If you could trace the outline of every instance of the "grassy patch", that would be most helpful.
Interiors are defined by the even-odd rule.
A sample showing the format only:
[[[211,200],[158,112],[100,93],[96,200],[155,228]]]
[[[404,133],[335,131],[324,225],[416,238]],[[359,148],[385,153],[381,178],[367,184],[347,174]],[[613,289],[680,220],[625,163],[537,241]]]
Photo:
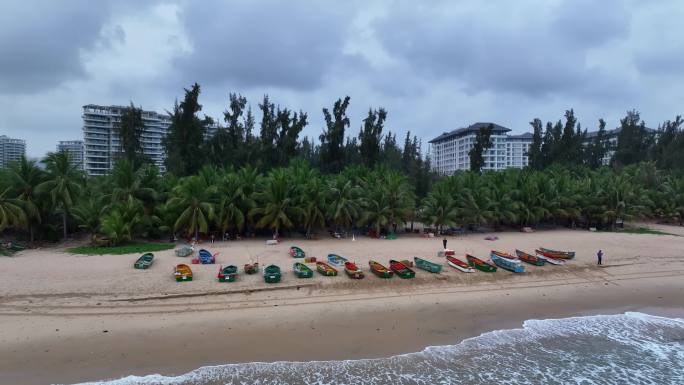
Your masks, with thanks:
[[[677,234],[673,234],[657,230],[644,227],[637,227],[635,228],[626,228],[619,231],[620,232],[625,233],[642,234],[661,235],[665,235],[678,236]]]
[[[76,254],[95,255],[116,255],[138,253],[154,252],[171,249],[175,247],[175,244],[169,243],[137,243],[131,244],[109,247],[87,246],[80,246],[67,249],[68,252]]]

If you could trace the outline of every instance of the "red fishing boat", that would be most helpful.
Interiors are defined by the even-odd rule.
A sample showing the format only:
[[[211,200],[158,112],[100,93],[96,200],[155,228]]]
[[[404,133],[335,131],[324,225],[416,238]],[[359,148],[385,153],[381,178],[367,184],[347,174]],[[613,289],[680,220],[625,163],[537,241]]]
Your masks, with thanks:
[[[545,265],[546,261],[546,259],[538,257],[538,256],[530,254],[520,250],[516,249],[516,254],[520,260],[529,264],[535,265],[537,266],[541,266]]]
[[[486,272],[495,272],[497,269],[497,267],[478,258],[469,254],[466,254],[466,258],[471,266],[481,271]]]
[[[474,272],[474,270],[471,266],[464,262],[454,257],[450,256],[446,256],[447,262],[448,265],[458,270],[466,273],[470,273]]]
[[[350,278],[355,279],[360,279],[364,278],[364,276],[363,272],[359,269],[355,263],[351,262],[345,262],[344,267],[345,265],[344,269],[346,273]]]

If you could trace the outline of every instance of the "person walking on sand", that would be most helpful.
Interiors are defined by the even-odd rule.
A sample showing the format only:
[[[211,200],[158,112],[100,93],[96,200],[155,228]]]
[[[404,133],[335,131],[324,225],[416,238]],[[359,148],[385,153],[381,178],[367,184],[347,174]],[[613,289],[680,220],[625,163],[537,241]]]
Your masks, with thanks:
[[[597,257],[598,263],[596,264],[601,265],[602,265],[602,258],[603,254],[602,250],[599,250],[597,253]]]
[[[446,251],[447,247],[447,241],[446,237],[444,237],[443,242],[443,247]]]
[[[211,244],[213,245],[215,241],[215,234],[211,234]]]

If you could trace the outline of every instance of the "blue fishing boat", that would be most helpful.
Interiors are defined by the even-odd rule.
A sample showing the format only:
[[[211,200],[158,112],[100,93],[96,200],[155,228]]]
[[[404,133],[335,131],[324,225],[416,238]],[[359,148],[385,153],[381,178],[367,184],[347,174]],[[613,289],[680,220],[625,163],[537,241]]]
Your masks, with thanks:
[[[211,264],[215,263],[215,255],[212,255],[208,250],[204,249],[200,249],[198,253],[198,259],[200,264]]]
[[[328,261],[332,264],[339,267],[344,267],[344,264],[348,261],[347,259],[335,254],[329,254],[327,257]]]
[[[511,271],[515,273],[524,273],[524,267],[519,260],[504,258],[498,255],[494,252],[491,252],[490,257],[491,261],[498,266],[504,269]]]

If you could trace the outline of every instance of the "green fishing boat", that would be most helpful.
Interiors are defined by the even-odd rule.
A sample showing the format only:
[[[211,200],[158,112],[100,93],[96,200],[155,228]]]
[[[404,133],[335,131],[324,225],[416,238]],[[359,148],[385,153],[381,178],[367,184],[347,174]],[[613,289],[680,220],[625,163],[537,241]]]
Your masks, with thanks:
[[[267,283],[276,283],[280,281],[281,279],[281,268],[276,265],[268,265],[264,270],[264,281]]]
[[[140,269],[148,269],[152,264],[154,259],[154,255],[151,253],[146,253],[139,257],[135,263],[133,268]]]
[[[337,270],[328,264],[324,262],[317,262],[316,264],[316,268],[319,273],[325,276],[337,276],[338,272]]]
[[[415,266],[418,268],[428,271],[432,273],[440,273],[442,270],[442,265],[428,261],[424,259],[418,257],[414,257]]]
[[[294,258],[303,258],[306,256],[305,253],[300,247],[296,246],[291,246],[289,250],[289,254]]]
[[[390,269],[398,276],[401,278],[408,279],[415,277],[415,272],[407,266],[402,262],[394,260],[390,260],[389,265]]]
[[[297,277],[298,278],[310,278],[313,276],[313,272],[309,267],[302,263],[298,262],[297,262],[293,264],[293,269],[294,273]]]
[[[369,263],[370,270],[377,276],[381,278],[390,278],[392,277],[394,273],[381,264],[375,261],[371,260]]]
[[[468,262],[469,265],[481,271],[486,272],[495,272],[497,271],[497,267],[478,258],[474,256],[467,254],[466,253],[466,258]]]
[[[231,265],[228,266],[219,268],[218,277],[218,281],[221,282],[232,282],[236,281],[238,273],[238,269],[237,266]]]

